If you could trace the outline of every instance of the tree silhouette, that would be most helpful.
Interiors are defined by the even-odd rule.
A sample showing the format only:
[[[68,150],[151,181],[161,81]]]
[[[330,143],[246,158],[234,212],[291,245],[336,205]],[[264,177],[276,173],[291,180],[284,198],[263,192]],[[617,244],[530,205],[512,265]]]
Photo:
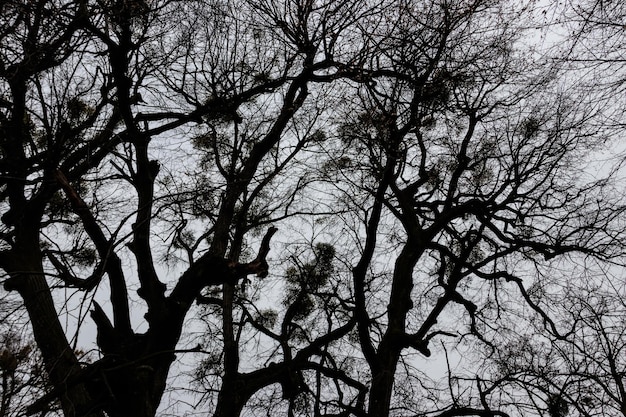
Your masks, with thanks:
[[[543,13],[534,3],[482,0],[445,1],[189,0],[7,0],[0,5],[0,265],[4,290],[20,302],[15,311],[24,312],[45,372],[44,392],[26,406],[26,414],[46,413],[58,407],[65,416],[155,416],[183,359],[190,359],[197,384],[183,394],[199,388],[203,411],[221,417],[253,413],[326,416],[461,415],[502,416],[516,408],[502,393],[509,385],[482,375],[460,375],[451,362],[459,357],[494,363],[507,352],[502,339],[517,319],[533,330],[532,337],[566,338],[546,287],[559,284],[557,272],[574,268],[578,260],[618,265],[622,251],[624,200],[615,183],[620,165],[592,177],[593,161],[621,126],[613,102],[595,93],[569,58],[555,59],[538,42]],[[573,409],[569,392],[553,389],[541,393],[545,411],[557,415]],[[0,361],[5,382],[27,350],[7,339]],[[446,359],[447,377],[443,386],[420,367],[431,357]],[[93,349],[89,362],[80,352]]]

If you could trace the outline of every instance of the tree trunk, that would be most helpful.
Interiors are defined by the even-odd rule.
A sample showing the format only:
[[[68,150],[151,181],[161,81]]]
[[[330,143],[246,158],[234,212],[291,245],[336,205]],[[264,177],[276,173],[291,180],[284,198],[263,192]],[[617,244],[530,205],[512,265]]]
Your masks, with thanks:
[[[55,308],[49,287],[40,264],[33,266],[33,262],[25,262],[21,264],[21,270],[29,272],[12,272],[9,287],[13,285],[23,298],[32,326],[35,340],[41,352],[46,370],[54,387],[66,387],[58,394],[65,417],[75,417],[89,415],[98,416],[102,414],[91,412],[92,398],[83,384],[66,384],[80,374],[81,367],[67,339],[58,319],[58,314]]]
[[[391,403],[397,358],[397,357],[390,360],[372,375],[372,382],[369,394],[369,402],[367,416],[370,417],[388,417]]]
[[[249,395],[244,391],[244,387],[241,380],[238,378],[224,378],[218,397],[218,400],[215,412],[213,417],[239,417],[248,399]]]
[[[233,316],[233,304],[235,288],[232,284],[225,283],[223,286],[223,327],[224,349],[224,374],[222,382],[222,386],[218,396],[218,402],[214,417],[238,417],[247,399],[243,394],[243,388],[239,374],[239,357],[238,346],[235,335]]]
[[[104,390],[111,390],[105,395],[109,395],[104,408],[109,417],[154,417],[165,389],[172,354],[159,360],[154,358],[144,361],[140,359],[136,361],[113,362],[110,368],[100,373],[105,380],[99,381]]]

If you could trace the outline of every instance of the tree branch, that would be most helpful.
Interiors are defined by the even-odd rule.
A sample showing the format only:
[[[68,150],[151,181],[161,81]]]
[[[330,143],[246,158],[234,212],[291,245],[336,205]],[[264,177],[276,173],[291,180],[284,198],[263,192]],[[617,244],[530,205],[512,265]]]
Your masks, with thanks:
[[[55,179],[64,192],[72,207],[72,210],[78,215],[82,222],[87,233],[91,239],[95,246],[101,259],[102,267],[106,272],[109,278],[111,293],[110,298],[113,306],[115,329],[128,335],[132,332],[129,311],[127,289],[125,279],[120,260],[113,250],[113,245],[105,236],[101,228],[85,202],[71,185],[61,170],[57,169],[53,174]]]

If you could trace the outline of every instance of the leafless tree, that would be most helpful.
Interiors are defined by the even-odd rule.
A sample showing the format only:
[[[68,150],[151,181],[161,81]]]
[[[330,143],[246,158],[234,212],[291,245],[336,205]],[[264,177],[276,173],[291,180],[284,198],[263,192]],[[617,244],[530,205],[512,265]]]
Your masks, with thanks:
[[[398,387],[398,365],[416,352],[428,358],[442,341],[458,339],[460,348],[471,339],[492,347],[501,329],[510,329],[516,314],[540,318],[556,331],[548,298],[538,300],[530,292],[533,283],[542,283],[573,253],[604,260],[621,255],[620,222],[624,207],[620,194],[611,194],[605,180],[591,179],[584,174],[586,159],[602,142],[602,106],[575,90],[563,91],[561,63],[553,64],[523,47],[527,8],[501,3],[472,1],[455,3],[429,2],[428,6],[398,2],[371,38],[371,48],[376,50],[365,69],[354,70],[354,78],[367,79],[357,95],[362,104],[361,111],[350,114],[340,130],[340,144],[330,152],[346,149],[335,163],[334,177],[347,191],[346,204],[362,214],[362,226],[354,236],[361,254],[353,269],[354,298],[361,352],[370,370],[367,414],[373,416],[404,415],[505,415],[506,405],[498,409],[498,393],[487,389],[479,379],[465,378],[463,385],[440,391],[435,400],[426,385],[414,385],[413,397],[429,398],[408,408],[399,395],[405,387]]]
[[[588,159],[610,132],[601,129],[608,106],[595,96],[567,89],[566,66],[547,59],[525,41],[535,34],[533,4],[487,0],[447,1],[175,0],[11,0],[2,2],[0,18],[0,265],[5,290],[21,299],[51,387],[26,409],[29,414],[47,412],[57,401],[64,415],[155,416],[168,385],[168,376],[177,357],[199,358],[198,377],[205,406],[215,416],[238,416],[248,411],[297,415],[505,415],[495,393],[477,378],[447,391],[420,381],[419,359],[441,352],[457,356],[449,340],[494,346],[507,318],[522,311],[541,318],[555,335],[560,329],[549,313],[549,300],[529,291],[575,254],[604,261],[620,255],[622,202],[619,195],[606,193],[611,181],[586,178]],[[86,362],[79,353],[84,343],[98,351]],[[187,327],[196,312],[206,327]]]
[[[277,230],[270,223],[292,216],[306,184],[280,174],[295,163],[298,152],[321,138],[311,130],[321,110],[312,100],[323,91],[310,85],[329,83],[337,78],[336,42],[370,8],[356,9],[358,2],[346,1],[318,6],[311,2],[121,1],[43,1],[2,3],[2,163],[3,247],[0,264],[8,275],[3,288],[17,292],[23,300],[53,389],[29,407],[29,414],[45,410],[58,398],[65,415],[154,415],[162,397],[189,309],[205,288],[218,285],[221,327],[224,370],[215,415],[236,415],[252,393],[266,385],[282,382],[287,391],[293,365],[287,357],[279,365],[250,374],[241,374],[233,311],[240,302],[239,285],[250,274],[266,276],[270,239]],[[80,335],[87,308],[96,327],[100,360],[86,366],[79,361],[72,346]],[[347,330],[341,326],[316,340],[297,357],[298,367],[310,367],[307,358]],[[161,252],[167,260],[183,254],[186,265],[174,278],[165,278],[157,263]],[[140,331],[131,305],[139,300],[146,314]],[[256,243],[256,255],[250,255],[247,239],[261,230],[267,231]],[[77,289],[73,295],[57,304],[57,290]],[[64,327],[59,317],[76,318]],[[170,150],[170,156],[159,158],[157,154]],[[108,294],[99,291],[108,280]],[[128,288],[136,289],[138,300]]]

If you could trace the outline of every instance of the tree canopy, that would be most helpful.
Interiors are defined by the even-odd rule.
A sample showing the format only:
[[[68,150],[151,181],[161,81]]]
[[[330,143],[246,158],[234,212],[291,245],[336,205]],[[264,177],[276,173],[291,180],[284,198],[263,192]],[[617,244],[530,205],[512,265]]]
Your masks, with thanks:
[[[553,4],[528,0],[6,0],[0,3],[0,221],[0,415],[137,416],[208,414],[216,417],[257,415],[386,417],[391,416],[588,416],[626,414],[623,279],[626,195],[623,188],[623,68],[624,6],[612,1],[578,0]]]

